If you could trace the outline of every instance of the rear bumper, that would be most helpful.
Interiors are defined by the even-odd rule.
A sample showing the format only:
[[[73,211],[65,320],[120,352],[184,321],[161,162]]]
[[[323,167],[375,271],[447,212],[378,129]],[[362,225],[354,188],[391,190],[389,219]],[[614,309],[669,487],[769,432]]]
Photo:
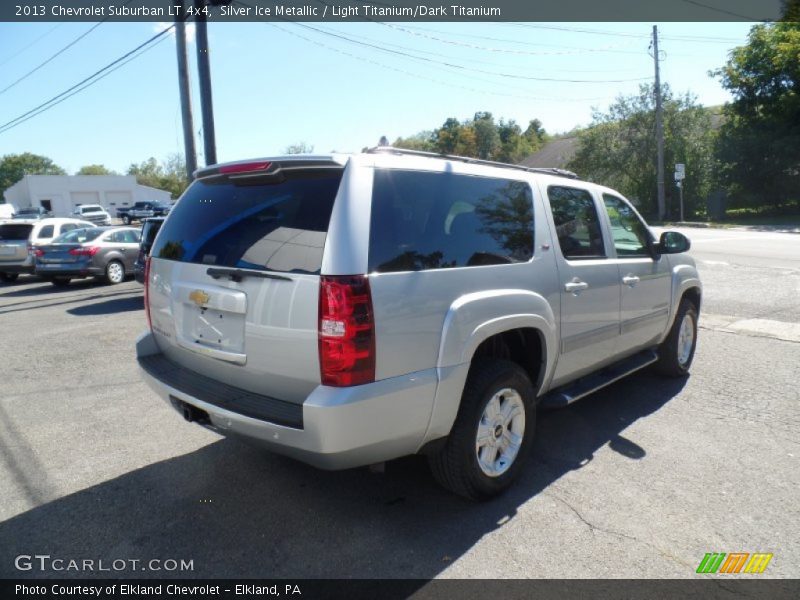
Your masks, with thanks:
[[[34,273],[35,265],[33,255],[28,254],[24,260],[17,259],[15,260],[5,260],[7,261],[0,260],[0,272],[11,273],[26,273],[30,274]]]
[[[43,278],[54,277],[80,277],[99,276],[104,274],[104,269],[88,265],[80,265],[70,264],[60,265],[56,263],[54,267],[42,267],[42,265],[37,265],[35,269],[35,274]]]
[[[228,388],[227,397],[245,401],[248,414],[260,414],[255,410],[269,411],[270,402],[287,403],[261,396],[257,396],[216,382],[213,390],[198,373],[188,380],[153,369],[152,364],[160,361],[161,353],[152,334],[147,332],[137,340],[137,357],[142,375],[150,387],[169,404],[180,410],[183,403],[208,414],[207,426],[221,434],[241,436],[258,442],[272,450],[324,469],[343,469],[376,463],[416,453],[422,446],[431,417],[438,380],[436,368],[359,386],[338,388],[319,385],[303,402],[293,420],[277,407],[284,423],[293,423],[293,427],[242,414],[242,403],[220,401],[220,386]]]

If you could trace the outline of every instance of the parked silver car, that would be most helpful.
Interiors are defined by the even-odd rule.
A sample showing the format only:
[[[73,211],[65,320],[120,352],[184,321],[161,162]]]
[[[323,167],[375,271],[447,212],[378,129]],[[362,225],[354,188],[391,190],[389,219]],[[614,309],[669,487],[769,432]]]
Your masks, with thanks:
[[[0,223],[0,281],[7,282],[14,282],[21,273],[34,274],[35,266],[34,250],[41,245],[50,243],[61,234],[79,228],[90,228],[95,227],[93,223],[76,219],[66,218],[39,218],[31,220],[20,220],[16,219]]]
[[[518,474],[532,444],[537,406],[563,406],[651,363],[670,377],[686,375],[695,350],[702,287],[684,235],[669,231],[656,240],[639,214],[620,193],[559,170],[535,169],[384,148],[357,155],[288,156],[214,166],[202,170],[166,220],[151,251],[144,285],[150,329],[136,342],[139,365],[148,384],[187,418],[226,434],[239,435],[323,468],[344,468],[380,462],[414,453],[426,453],[438,482],[470,498],[487,498],[506,489]]]
[[[55,239],[52,244],[41,246],[35,250],[36,265],[35,270],[36,274],[58,286],[65,286],[74,278],[85,278],[91,276],[104,279],[109,284],[121,283],[127,275],[133,275],[133,266],[139,251],[140,233],[138,229],[127,227],[97,227],[97,228],[74,230]]]

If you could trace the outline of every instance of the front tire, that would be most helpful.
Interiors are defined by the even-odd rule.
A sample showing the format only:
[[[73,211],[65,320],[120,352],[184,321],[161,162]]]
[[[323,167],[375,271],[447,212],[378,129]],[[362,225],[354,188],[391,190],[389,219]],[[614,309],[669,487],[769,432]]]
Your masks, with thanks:
[[[112,260],[107,264],[105,272],[105,278],[108,284],[114,285],[121,283],[125,277],[125,272],[124,267],[120,261]]]
[[[72,279],[68,277],[56,277],[50,280],[51,284],[57,287],[65,287],[69,285]]]
[[[475,500],[485,500],[502,493],[514,482],[525,462],[533,440],[536,414],[534,389],[528,376],[520,366],[507,360],[491,359],[479,359],[471,368],[462,397],[458,414],[448,439],[441,451],[428,458],[434,478],[444,487],[459,495]]]
[[[12,273],[2,272],[0,275],[0,281],[7,283],[13,283],[18,279],[19,275],[18,273]]]
[[[125,225],[129,225],[131,221],[130,217],[127,215],[123,215],[122,218],[122,223]]]
[[[658,348],[659,359],[655,364],[656,370],[663,375],[671,377],[683,377],[688,374],[695,352],[697,340],[697,332],[698,314],[697,309],[692,302],[684,298],[680,303],[674,322],[667,337]]]

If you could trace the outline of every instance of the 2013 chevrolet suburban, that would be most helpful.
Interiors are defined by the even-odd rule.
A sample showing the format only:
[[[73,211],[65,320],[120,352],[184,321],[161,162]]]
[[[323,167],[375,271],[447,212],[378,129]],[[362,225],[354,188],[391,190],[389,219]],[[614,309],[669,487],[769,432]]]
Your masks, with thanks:
[[[161,227],[146,265],[145,300],[150,328],[136,343],[139,366],[150,386],[187,418],[227,435],[239,435],[320,467],[335,469],[372,464],[414,453],[427,453],[435,478],[446,487],[469,498],[488,498],[506,489],[518,474],[532,445],[537,406],[563,406],[651,363],[669,377],[686,375],[695,351],[702,287],[684,235],[666,231],[657,241],[632,205],[617,192],[558,170],[534,169],[383,147],[355,155],[287,156],[212,166],[202,170]]]

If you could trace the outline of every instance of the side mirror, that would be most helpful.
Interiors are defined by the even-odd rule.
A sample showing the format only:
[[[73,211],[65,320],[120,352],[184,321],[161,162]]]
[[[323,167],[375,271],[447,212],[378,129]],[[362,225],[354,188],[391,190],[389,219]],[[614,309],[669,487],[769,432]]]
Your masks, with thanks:
[[[684,234],[674,231],[666,231],[661,234],[659,242],[657,245],[657,252],[660,254],[677,254],[687,252],[691,246],[690,240]]]

